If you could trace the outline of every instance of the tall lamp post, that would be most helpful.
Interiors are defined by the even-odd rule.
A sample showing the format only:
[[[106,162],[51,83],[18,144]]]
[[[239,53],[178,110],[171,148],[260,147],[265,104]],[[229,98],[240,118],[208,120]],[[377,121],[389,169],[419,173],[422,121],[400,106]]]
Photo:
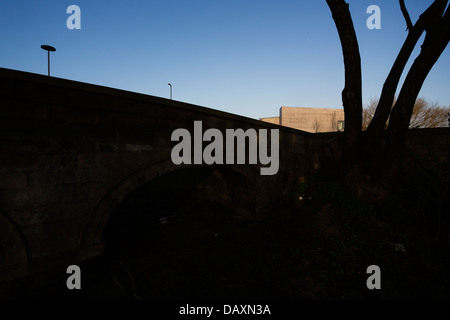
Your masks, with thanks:
[[[172,84],[170,83],[167,84],[170,86],[170,98],[172,101]]]
[[[50,76],[50,51],[54,52],[55,51],[57,50],[53,47],[48,45],[41,45],[41,48],[47,51],[48,55],[48,76]]]

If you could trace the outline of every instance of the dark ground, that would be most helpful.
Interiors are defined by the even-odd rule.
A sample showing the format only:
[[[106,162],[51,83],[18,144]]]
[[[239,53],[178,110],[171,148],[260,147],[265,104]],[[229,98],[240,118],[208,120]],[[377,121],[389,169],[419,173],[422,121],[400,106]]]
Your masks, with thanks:
[[[23,294],[15,298],[46,299],[133,299],[156,300],[199,299],[331,300],[350,299],[362,300],[371,299],[450,299],[450,249],[446,235],[438,236],[438,225],[448,225],[448,216],[443,214],[448,208],[448,188],[429,181],[430,176],[424,175],[410,180],[405,176],[398,184],[385,205],[377,210],[346,195],[339,184],[331,179],[318,177],[300,186],[272,211],[264,221],[245,221],[232,218],[226,210],[217,204],[201,201],[193,202],[183,215],[169,217],[168,223],[162,223],[155,216],[145,215],[130,220],[118,220],[109,226],[107,244],[114,250],[108,252],[107,258],[99,259],[80,265],[82,272],[82,289],[70,291],[65,287],[66,273],[56,277],[58,284],[44,289]],[[366,285],[367,269],[371,265],[378,265],[381,270],[381,290],[369,290]]]

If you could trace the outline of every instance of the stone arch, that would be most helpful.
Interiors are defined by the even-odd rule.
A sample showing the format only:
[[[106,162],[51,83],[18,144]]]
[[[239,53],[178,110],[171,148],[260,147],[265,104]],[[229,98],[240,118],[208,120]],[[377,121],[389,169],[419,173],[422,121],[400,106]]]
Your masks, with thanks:
[[[148,166],[137,171],[132,174],[107,191],[94,208],[91,215],[88,219],[81,234],[80,243],[81,247],[87,247],[101,242],[104,228],[111,214],[120,203],[129,195],[154,179],[177,171],[201,167],[207,167],[209,166],[189,165],[182,165],[174,166],[171,160],[165,160]],[[259,174],[259,168],[254,168],[251,166],[231,165],[214,166],[219,170],[228,170],[241,177],[244,183],[236,186],[237,190],[238,196],[242,196],[242,194],[254,185]],[[247,201],[251,202],[256,200],[247,198]],[[249,209],[247,214],[252,214]]]

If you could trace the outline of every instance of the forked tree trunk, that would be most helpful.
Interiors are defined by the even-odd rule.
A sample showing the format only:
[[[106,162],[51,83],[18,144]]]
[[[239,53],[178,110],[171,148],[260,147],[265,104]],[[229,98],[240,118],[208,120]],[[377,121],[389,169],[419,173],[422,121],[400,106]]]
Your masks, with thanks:
[[[326,0],[332,13],[340,39],[344,58],[345,72],[345,87],[342,93],[342,98],[345,115],[346,124],[344,136],[343,153],[340,162],[343,180],[347,190],[361,200],[377,205],[382,203],[388,194],[397,175],[402,161],[402,155],[406,142],[409,123],[413,107],[422,86],[429,72],[446,47],[450,39],[450,12],[446,9],[448,0],[435,0],[431,6],[422,14],[416,24],[412,25],[403,0],[400,0],[400,6],[408,27],[409,33],[389,74],[384,85],[375,115],[367,131],[362,133],[362,111],[361,70],[359,48],[348,5],[344,0]],[[420,53],[409,70],[395,105],[391,108],[401,75],[417,42],[425,30],[426,36]],[[384,129],[388,117],[390,117],[389,127],[386,133]]]

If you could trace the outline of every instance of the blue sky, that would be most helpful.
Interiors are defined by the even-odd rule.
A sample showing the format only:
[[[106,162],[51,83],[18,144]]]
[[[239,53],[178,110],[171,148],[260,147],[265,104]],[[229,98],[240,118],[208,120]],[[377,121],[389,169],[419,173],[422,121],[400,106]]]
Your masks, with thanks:
[[[173,99],[254,118],[258,118],[278,115],[280,106],[341,108],[341,91],[344,85],[344,68],[338,34],[325,0],[182,0],[160,1],[29,0],[0,0],[0,67],[47,75],[47,54],[39,47],[46,43],[57,48],[51,55],[51,70],[52,76],[168,98],[170,93],[169,82],[173,84]],[[405,23],[396,0],[348,0],[359,42],[363,69],[363,101],[366,105],[371,99],[379,96],[384,81],[407,34]],[[450,106],[449,76],[450,72],[450,49],[447,48],[425,82],[420,95],[445,106]],[[70,15],[65,11],[69,5],[78,5],[81,10],[81,30],[69,30],[65,24]],[[365,12],[371,4],[381,8],[381,30],[369,30],[365,24],[370,15]],[[431,4],[432,0],[405,0],[413,22]],[[409,65],[420,51],[416,50]]]

